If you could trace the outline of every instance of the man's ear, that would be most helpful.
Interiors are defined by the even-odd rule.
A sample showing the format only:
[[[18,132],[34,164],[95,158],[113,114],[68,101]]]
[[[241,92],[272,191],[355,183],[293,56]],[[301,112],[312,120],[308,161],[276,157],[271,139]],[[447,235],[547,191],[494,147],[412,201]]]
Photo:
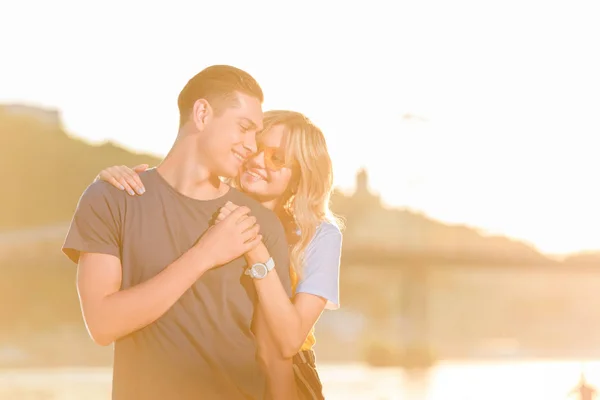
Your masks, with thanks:
[[[212,109],[208,101],[204,99],[198,99],[194,104],[192,115],[193,120],[196,127],[199,131],[203,131],[207,123],[212,115]]]

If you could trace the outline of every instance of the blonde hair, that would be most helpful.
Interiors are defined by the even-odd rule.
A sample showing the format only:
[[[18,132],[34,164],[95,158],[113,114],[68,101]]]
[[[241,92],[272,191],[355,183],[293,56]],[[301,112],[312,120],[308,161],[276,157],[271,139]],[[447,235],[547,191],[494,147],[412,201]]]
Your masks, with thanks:
[[[290,264],[296,274],[301,276],[305,251],[320,224],[327,221],[341,227],[341,220],[330,210],[330,200],[333,189],[333,169],[325,138],[321,130],[302,114],[297,112],[281,110],[264,112],[262,135],[276,126],[283,126],[285,131],[284,139],[282,146],[285,150],[285,159],[287,163],[294,165],[292,178],[286,191],[280,200],[278,213],[281,219],[290,218],[291,224],[284,222],[285,226],[294,231],[290,232],[291,237],[299,230],[299,239],[292,244],[290,254]]]
[[[285,132],[282,146],[285,150],[285,160],[288,165],[293,165],[293,174],[287,189],[280,200],[275,210],[282,221],[289,236],[298,240],[291,241],[290,265],[297,276],[301,276],[305,250],[312,239],[319,225],[324,222],[330,222],[342,229],[342,220],[330,210],[330,200],[333,189],[333,169],[325,138],[321,130],[302,114],[294,111],[278,110],[264,112],[263,122],[264,128],[257,136],[257,140],[276,126],[283,126]],[[299,236],[295,237],[299,231]]]

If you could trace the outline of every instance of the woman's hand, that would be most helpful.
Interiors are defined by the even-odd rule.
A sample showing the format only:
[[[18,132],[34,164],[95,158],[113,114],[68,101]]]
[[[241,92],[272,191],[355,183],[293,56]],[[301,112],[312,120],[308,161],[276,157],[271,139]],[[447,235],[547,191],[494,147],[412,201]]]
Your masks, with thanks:
[[[239,208],[239,206],[232,203],[232,202],[228,201],[220,210],[215,223],[220,223],[218,222],[222,221],[229,215],[238,208]]]
[[[136,193],[141,196],[145,191],[144,186],[138,174],[144,171],[148,168],[148,164],[143,164],[136,166],[132,169],[126,166],[115,166],[104,169],[100,173],[96,178],[96,180],[102,180],[111,184],[117,188],[128,192],[133,197]]]

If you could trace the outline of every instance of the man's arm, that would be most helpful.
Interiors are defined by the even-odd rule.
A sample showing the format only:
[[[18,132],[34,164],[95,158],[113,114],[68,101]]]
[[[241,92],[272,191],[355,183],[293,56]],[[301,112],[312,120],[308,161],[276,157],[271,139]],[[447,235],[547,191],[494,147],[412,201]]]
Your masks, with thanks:
[[[250,210],[242,207],[217,226],[211,227],[193,247],[151,279],[128,289],[121,290],[122,265],[120,260],[121,246],[120,240],[125,207],[123,200],[125,195],[101,181],[91,185],[81,197],[63,248],[66,255],[78,264],[77,285],[83,316],[89,332],[96,343],[105,345],[146,326],[159,318],[210,268],[224,264],[255,247],[261,241],[254,218],[245,218]]]
[[[258,361],[267,379],[267,389],[265,397],[266,400],[298,400],[294,376],[292,358],[284,358],[276,345],[259,305],[256,305],[253,323],[253,330],[256,340]]]
[[[122,271],[120,259],[112,255],[93,253],[82,253],[79,259],[77,275],[77,288],[83,315],[89,334],[96,343],[103,346],[108,345],[118,339],[142,328],[157,320],[211,267],[210,260],[202,246],[196,246],[151,279],[126,290],[120,290]],[[200,256],[203,251],[206,257]]]

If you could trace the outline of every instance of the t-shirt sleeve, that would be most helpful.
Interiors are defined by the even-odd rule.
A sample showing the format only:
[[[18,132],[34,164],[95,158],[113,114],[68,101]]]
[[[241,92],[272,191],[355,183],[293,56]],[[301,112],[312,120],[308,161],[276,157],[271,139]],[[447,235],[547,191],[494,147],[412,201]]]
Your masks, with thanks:
[[[268,232],[264,232],[268,235],[264,238],[266,247],[274,261],[277,273],[286,292],[291,299],[292,295],[292,290],[289,266],[289,249],[287,240],[283,226],[277,217],[273,213],[272,218],[272,222],[269,224],[271,228]]]
[[[297,293],[305,293],[315,295],[323,298],[327,300],[326,308],[332,310],[339,308],[339,283],[340,263],[342,244],[342,235],[338,227],[330,223],[326,222],[321,225],[317,230],[314,237],[309,244],[305,252],[304,261],[301,277],[296,290]]]
[[[77,264],[81,252],[109,254],[120,258],[121,209],[118,202],[111,193],[107,184],[103,182],[95,182],[89,186],[80,198],[62,249],[65,255]]]

